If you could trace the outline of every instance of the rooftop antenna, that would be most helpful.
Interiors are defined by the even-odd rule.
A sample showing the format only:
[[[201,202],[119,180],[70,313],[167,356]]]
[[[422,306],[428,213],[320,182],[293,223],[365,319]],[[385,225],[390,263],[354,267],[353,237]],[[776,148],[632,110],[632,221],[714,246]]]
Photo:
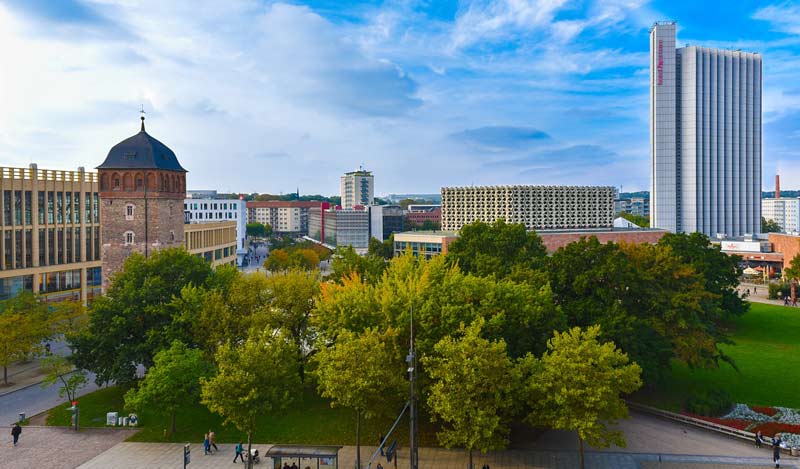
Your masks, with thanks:
[[[143,105],[142,103],[140,112],[141,116],[141,131],[144,132],[145,130],[145,125],[144,123],[145,119],[145,115],[146,113],[143,107]]]

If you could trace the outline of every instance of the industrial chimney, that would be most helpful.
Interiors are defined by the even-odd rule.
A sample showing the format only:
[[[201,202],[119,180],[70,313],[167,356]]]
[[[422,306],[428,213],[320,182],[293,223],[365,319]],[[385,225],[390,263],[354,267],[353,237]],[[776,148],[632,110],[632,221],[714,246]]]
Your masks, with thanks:
[[[775,177],[775,199],[779,199],[780,197],[780,177],[781,176],[777,175]]]

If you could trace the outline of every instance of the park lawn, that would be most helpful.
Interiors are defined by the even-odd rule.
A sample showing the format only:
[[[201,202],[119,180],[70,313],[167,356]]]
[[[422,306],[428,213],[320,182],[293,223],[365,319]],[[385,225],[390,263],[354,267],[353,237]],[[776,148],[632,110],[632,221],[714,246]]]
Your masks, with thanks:
[[[634,400],[666,409],[676,411],[680,410],[688,397],[697,391],[718,387],[727,390],[734,402],[755,405],[780,406],[800,408],[800,309],[760,303],[751,303],[750,310],[735,322],[732,337],[734,344],[721,346],[722,350],[734,360],[739,372],[726,363],[721,363],[718,369],[692,369],[681,363],[674,363],[671,372],[656,391],[650,390],[637,393]]]
[[[343,408],[331,408],[329,401],[318,396],[313,388],[306,388],[299,399],[283,414],[265,418],[253,437],[254,441],[259,443],[355,445],[356,420],[354,411]],[[246,436],[234,428],[223,426],[221,418],[200,404],[187,404],[178,411],[176,421],[176,433],[168,438],[164,438],[164,429],[168,428],[169,417],[146,411],[138,414],[141,430],[127,440],[141,442],[201,442],[204,433],[211,429],[215,430],[216,442],[233,443],[246,440]],[[85,427],[105,427],[106,412],[114,411],[126,416],[123,407],[125,390],[117,387],[109,387],[81,397],[79,403],[81,413],[80,424]],[[390,427],[395,417],[385,419],[362,420],[362,445],[377,445],[378,436]],[[68,404],[64,404],[50,410],[46,425],[59,426],[69,425],[70,415],[67,410]],[[437,446],[435,435],[436,428],[432,425],[424,423],[427,419],[421,415],[420,434],[421,444],[425,446]],[[401,446],[407,447],[408,435],[408,420],[404,417],[395,433]]]

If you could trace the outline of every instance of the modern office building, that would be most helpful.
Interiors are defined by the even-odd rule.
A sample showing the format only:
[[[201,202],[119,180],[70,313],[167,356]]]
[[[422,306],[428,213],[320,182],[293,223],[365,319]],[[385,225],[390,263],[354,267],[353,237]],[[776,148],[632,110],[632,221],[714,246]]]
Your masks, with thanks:
[[[370,216],[369,228],[370,236],[383,241],[389,239],[390,234],[403,232],[404,216],[404,210],[398,205],[373,205],[368,207]]]
[[[101,236],[102,240],[101,256],[102,264],[103,288],[107,289],[110,278],[121,270],[125,259],[135,252],[148,256],[154,250],[184,245],[184,221],[183,204],[186,193],[186,171],[180,164],[174,152],[145,131],[144,117],[142,117],[140,132],[112,147],[103,163],[98,168]]]
[[[458,238],[458,234],[454,232],[448,232],[414,231],[410,232],[396,233],[394,237],[394,255],[397,256],[410,252],[413,256],[424,256],[427,260],[436,255],[445,254],[446,256],[449,244]]]
[[[185,222],[192,224],[225,221],[233,221],[236,225],[237,252],[243,256],[246,252],[245,241],[246,243],[246,232],[247,212],[245,200],[235,199],[195,198],[188,198],[184,200],[184,206]]]
[[[422,226],[425,222],[429,222],[439,226],[441,223],[441,207],[438,206],[429,210],[419,211],[415,211],[409,210],[405,215],[406,220],[410,225],[417,226]]]
[[[643,197],[630,197],[632,198],[618,199],[614,200],[614,210],[615,214],[623,213],[627,213],[644,217],[650,217],[650,203],[649,198]]]
[[[38,293],[45,301],[57,301],[67,299],[81,300],[85,303],[101,293],[101,235],[97,174],[86,172],[83,168],[73,171],[39,169],[35,163],[26,168],[0,167],[0,194],[2,198],[2,207],[0,246],[0,300],[7,299],[24,290]]]
[[[442,210],[442,231],[459,231],[463,225],[477,221],[491,223],[502,218],[508,223],[521,223],[529,230],[574,229],[595,228],[608,228],[612,226],[614,217],[614,188],[610,186],[516,186],[505,186],[445,187],[441,188]]]
[[[356,206],[368,206],[374,204],[374,177],[371,172],[360,169],[357,171],[349,172],[341,177],[341,207],[346,210],[354,208]]]
[[[370,213],[367,207],[348,210],[335,208],[328,208],[327,203],[309,210],[309,237],[318,242],[333,247],[342,247],[351,246],[356,249],[366,249],[369,243],[370,235]]]
[[[237,265],[238,235],[237,221],[232,220],[224,221],[211,221],[200,223],[190,223],[185,225],[184,235],[185,241],[184,245],[188,252],[204,259],[215,267],[219,265]]]
[[[676,23],[655,23],[650,32],[650,82],[651,226],[675,232],[700,232],[713,237],[723,234],[729,238],[760,232],[761,206],[761,54],[735,50],[723,50],[690,45],[676,49]]]
[[[321,202],[317,201],[247,201],[247,219],[249,223],[255,222],[271,226],[274,233],[281,235],[304,236],[309,234],[309,210],[313,207],[320,207]]]

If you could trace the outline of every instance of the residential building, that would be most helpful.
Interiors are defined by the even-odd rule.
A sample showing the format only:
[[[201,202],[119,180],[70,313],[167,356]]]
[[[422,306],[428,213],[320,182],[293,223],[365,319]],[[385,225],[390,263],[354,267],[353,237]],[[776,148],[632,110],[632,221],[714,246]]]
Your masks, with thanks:
[[[644,217],[650,217],[650,207],[649,198],[643,197],[631,197],[633,198],[619,199],[614,200],[614,210],[615,214],[623,213],[627,213]]]
[[[180,164],[174,152],[145,131],[144,116],[142,119],[140,132],[112,147],[103,163],[98,168],[100,211],[100,221],[102,245],[101,251],[103,288],[107,289],[110,278],[121,270],[125,259],[135,252],[148,256],[154,250],[184,245],[184,224],[183,203],[186,192],[186,171]]]
[[[403,231],[404,211],[399,205],[373,205],[368,207],[370,218],[370,222],[369,226],[370,236],[382,241],[387,240],[391,234]]]
[[[320,207],[321,202],[317,201],[249,201],[247,204],[247,218],[250,223],[255,222],[271,226],[274,233],[281,235],[303,236],[309,234],[309,210],[313,207]]]
[[[440,226],[441,222],[441,206],[437,206],[429,210],[419,211],[413,211],[409,210],[405,215],[406,221],[410,224],[416,226],[421,226],[426,222],[430,222]]]
[[[344,210],[352,209],[357,206],[368,206],[374,204],[374,177],[371,171],[359,170],[346,173],[341,178],[341,205]]]
[[[443,187],[441,191],[442,205],[442,231],[459,231],[463,225],[477,221],[491,223],[502,218],[508,223],[521,223],[529,230],[603,228],[611,227],[614,219],[614,188],[610,186],[537,186],[516,185],[504,186]]]
[[[226,220],[224,221],[210,221],[199,223],[186,223],[184,233],[185,247],[189,253],[205,259],[215,267],[219,265],[237,265],[237,254],[239,239],[238,224],[236,220]]]
[[[762,215],[764,219],[773,221],[780,226],[782,232],[795,233],[800,232],[800,199],[796,198],[765,198],[761,200]]]
[[[676,49],[676,23],[655,23],[650,32],[650,86],[651,226],[674,232],[700,232],[712,237],[719,235],[731,237],[760,233],[761,205],[761,81],[762,59],[760,54],[733,50],[716,49],[690,45]]]
[[[238,199],[189,198],[186,198],[184,202],[185,221],[190,224],[226,221],[234,221],[236,225],[237,252],[242,256],[246,253],[246,230],[247,214],[246,201]]]
[[[101,235],[98,184],[97,175],[80,168],[76,171],[39,169],[35,163],[26,168],[0,167],[0,193],[2,200],[0,251],[0,300],[7,299],[24,290],[35,292],[48,302],[69,299],[80,300],[85,303],[101,293]]]

